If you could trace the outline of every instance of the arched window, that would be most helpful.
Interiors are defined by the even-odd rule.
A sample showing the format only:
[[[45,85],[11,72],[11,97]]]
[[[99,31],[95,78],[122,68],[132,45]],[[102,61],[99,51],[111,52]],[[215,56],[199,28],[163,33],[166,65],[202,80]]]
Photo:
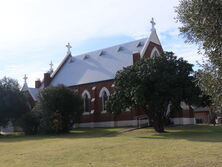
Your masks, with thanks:
[[[109,90],[107,88],[103,87],[100,92],[99,96],[101,99],[102,112],[105,112],[106,110],[106,102],[108,99],[110,95]]]
[[[90,111],[90,98],[91,98],[89,93],[86,89],[82,94],[83,102],[83,108],[85,113],[89,113]]]
[[[106,111],[106,101],[108,100],[108,96],[106,92],[104,91],[102,95],[102,111]]]
[[[155,47],[154,47],[151,53],[151,57],[161,56],[160,55],[160,54],[157,48]]]
[[[84,108],[84,112],[90,112],[90,102],[89,98],[87,94],[85,94],[83,98]]]

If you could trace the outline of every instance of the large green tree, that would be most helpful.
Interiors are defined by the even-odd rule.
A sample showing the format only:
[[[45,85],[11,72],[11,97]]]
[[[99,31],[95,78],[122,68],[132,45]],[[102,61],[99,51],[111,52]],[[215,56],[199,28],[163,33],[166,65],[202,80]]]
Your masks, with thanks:
[[[199,52],[208,58],[207,62],[202,65],[203,68],[197,74],[198,84],[203,92],[211,97],[212,104],[216,111],[222,111],[222,0],[181,0],[179,5],[176,10],[177,14],[177,21],[181,23],[182,25],[180,29],[181,34],[185,37],[187,42],[199,44]]]
[[[126,111],[127,108],[132,108],[141,107],[146,112],[149,117],[154,123],[154,127],[157,132],[164,132],[164,124],[166,119],[168,115],[167,109],[169,104],[171,104],[171,111],[181,110],[180,104],[182,100],[183,101],[190,105],[196,96],[193,96],[199,94],[198,90],[193,82],[193,78],[191,75],[193,72],[191,64],[181,58],[178,59],[172,52],[168,52],[162,55],[152,58],[145,58],[138,62],[134,65],[127,67],[117,73],[114,81],[115,87],[115,91],[107,103],[108,111],[116,115],[122,112]]]
[[[80,118],[82,111],[82,99],[78,95],[74,93],[68,88],[62,85],[58,85],[60,86],[46,88],[46,89],[41,92],[39,96],[39,99],[32,112],[36,115],[37,113],[37,117],[32,114],[31,117],[34,118],[35,122],[39,124],[38,131],[38,132],[43,133],[63,133],[67,132],[72,128],[73,124],[78,122]],[[33,124],[33,130],[36,131],[36,124]],[[36,121],[36,118],[40,119],[38,120],[40,121]],[[29,122],[26,123],[29,124]]]
[[[10,120],[13,123],[17,122],[18,119],[25,113],[29,111],[29,107],[28,107],[26,99],[24,94],[20,90],[20,89],[19,85],[17,81],[11,78],[4,77],[4,78],[0,80],[0,126],[6,126]]]

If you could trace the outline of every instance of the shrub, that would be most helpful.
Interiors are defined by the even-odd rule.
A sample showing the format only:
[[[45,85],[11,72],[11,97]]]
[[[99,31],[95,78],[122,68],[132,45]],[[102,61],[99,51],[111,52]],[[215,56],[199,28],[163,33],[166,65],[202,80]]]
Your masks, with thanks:
[[[47,88],[41,92],[41,94],[35,108],[34,107],[33,112],[38,113],[39,113],[40,118],[39,123],[39,129],[38,129],[40,133],[66,133],[72,128],[73,124],[78,122],[82,113],[82,101],[81,97],[76,94],[75,94],[68,88],[62,85],[60,85],[56,87],[51,87]]]
[[[19,122],[20,127],[22,128],[25,134],[29,135],[33,135],[38,133],[39,124],[40,118],[38,114],[39,113],[33,112],[28,112],[24,114],[21,118]]]

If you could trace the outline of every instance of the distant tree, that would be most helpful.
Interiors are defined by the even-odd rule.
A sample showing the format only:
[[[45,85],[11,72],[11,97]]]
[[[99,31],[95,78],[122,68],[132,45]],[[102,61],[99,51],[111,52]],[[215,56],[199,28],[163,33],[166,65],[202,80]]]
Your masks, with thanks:
[[[22,115],[27,112],[29,111],[29,107],[28,107],[26,99],[23,93],[23,92],[20,91],[20,89],[19,85],[17,81],[11,78],[4,77],[4,78],[0,80],[0,126],[6,126],[10,120],[12,123],[16,123],[21,116]]]
[[[212,105],[216,111],[221,112],[222,110],[222,0],[181,0],[179,5],[176,10],[177,14],[177,21],[181,23],[180,31],[182,35],[186,38],[186,42],[196,43],[200,46],[199,52],[204,54],[209,60],[202,65],[203,68],[197,74],[198,84],[203,92],[211,97]]]
[[[39,122],[39,132],[42,133],[63,133],[67,132],[72,128],[73,124],[78,122],[80,118],[82,111],[82,98],[75,94],[68,88],[62,85],[60,85],[56,87],[49,87],[42,91],[39,97],[39,100],[34,108],[32,112],[34,112],[38,113],[40,119]]]
[[[170,51],[162,55],[152,58],[145,58],[140,61],[134,65],[125,68],[117,73],[114,81],[115,87],[115,91],[113,95],[112,94],[107,103],[108,111],[116,115],[122,112],[126,111],[127,108],[132,108],[139,107],[143,108],[149,117],[154,123],[154,129],[158,132],[164,132],[164,124],[167,117],[169,113],[167,111],[168,106],[170,103],[174,111],[181,110],[180,103],[183,101],[187,103],[187,104],[191,104],[194,98],[198,98],[199,92],[194,83],[193,82],[193,78],[191,75],[193,72],[191,64],[181,58],[177,59]]]

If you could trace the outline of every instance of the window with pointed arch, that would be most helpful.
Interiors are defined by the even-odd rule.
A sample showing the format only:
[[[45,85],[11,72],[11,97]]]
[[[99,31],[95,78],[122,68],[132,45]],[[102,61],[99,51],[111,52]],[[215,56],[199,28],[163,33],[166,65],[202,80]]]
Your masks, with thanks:
[[[102,112],[106,112],[106,103],[110,95],[109,90],[107,88],[103,87],[100,92],[99,96],[101,99]]]
[[[107,91],[103,91],[102,98],[102,111],[106,111],[106,101],[108,100],[108,96],[106,92]]]
[[[154,47],[151,53],[151,57],[161,56],[160,55],[160,54],[157,48],[155,47]]]
[[[84,113],[89,113],[90,111],[90,96],[89,92],[85,90],[82,94],[83,102],[83,109]]]

